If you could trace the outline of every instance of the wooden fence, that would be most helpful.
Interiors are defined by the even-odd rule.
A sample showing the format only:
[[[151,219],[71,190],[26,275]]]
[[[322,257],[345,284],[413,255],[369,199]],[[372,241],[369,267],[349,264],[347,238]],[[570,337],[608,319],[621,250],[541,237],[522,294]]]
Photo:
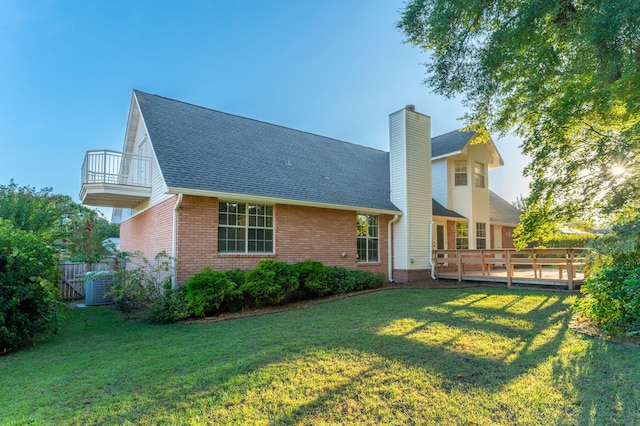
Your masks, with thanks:
[[[88,268],[86,263],[60,262],[59,267],[62,273],[62,276],[60,284],[60,290],[63,300],[74,300],[83,299],[85,296],[84,282],[83,278]],[[110,264],[102,263],[91,265],[91,270],[104,270],[112,268]]]

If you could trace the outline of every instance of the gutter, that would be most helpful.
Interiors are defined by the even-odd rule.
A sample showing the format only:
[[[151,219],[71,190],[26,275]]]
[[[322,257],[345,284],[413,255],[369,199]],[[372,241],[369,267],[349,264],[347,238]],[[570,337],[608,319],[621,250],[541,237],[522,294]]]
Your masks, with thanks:
[[[398,221],[400,217],[397,213],[392,220],[388,222],[388,232],[387,236],[388,242],[388,281],[393,282],[393,250],[392,237],[391,239],[392,233],[392,225]]]
[[[173,210],[173,217],[172,240],[171,279],[171,288],[174,289],[177,287],[177,275],[176,271],[177,255],[177,227],[178,211],[181,205],[183,198],[183,193],[179,193],[178,198]]]
[[[431,276],[432,280],[436,280],[437,278],[436,273],[436,269],[433,260],[433,227],[435,222],[431,220],[430,224],[429,241],[429,250],[428,248],[429,255],[429,260],[431,268]]]

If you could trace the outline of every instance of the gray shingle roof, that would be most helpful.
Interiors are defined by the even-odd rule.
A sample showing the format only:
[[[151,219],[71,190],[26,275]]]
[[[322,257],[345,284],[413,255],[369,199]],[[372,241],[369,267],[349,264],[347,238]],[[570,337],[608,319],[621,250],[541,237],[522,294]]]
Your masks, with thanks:
[[[276,125],[242,117],[134,90],[161,170],[168,188],[176,188],[248,195],[316,203],[392,211],[400,211],[390,200],[389,156],[386,152]]]
[[[440,216],[452,218],[459,218],[466,219],[465,217],[454,211],[446,208],[441,204],[434,199],[432,201],[432,212],[433,216]]]
[[[439,157],[448,154],[458,152],[468,143],[475,133],[474,131],[466,131],[456,130],[451,132],[441,135],[432,138],[432,158]]]
[[[490,213],[490,222],[516,226],[519,222],[519,216],[523,213],[510,203],[492,191],[489,191]]]

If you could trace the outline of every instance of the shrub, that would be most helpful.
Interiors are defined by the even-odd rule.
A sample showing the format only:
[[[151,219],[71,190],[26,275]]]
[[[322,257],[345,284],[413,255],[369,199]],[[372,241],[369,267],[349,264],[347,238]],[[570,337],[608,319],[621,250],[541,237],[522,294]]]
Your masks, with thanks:
[[[597,234],[553,234],[543,241],[543,245],[547,248],[582,248],[586,247],[590,244],[597,238]]]
[[[186,301],[184,287],[177,289],[165,288],[163,294],[152,302],[148,319],[152,323],[171,323],[185,319],[193,315]]]
[[[170,274],[172,258],[163,251],[156,255],[153,263],[142,256],[134,256],[139,263],[139,266],[133,269],[124,269],[116,270],[113,283],[110,287],[109,292],[114,298],[114,300],[119,309],[124,313],[126,318],[134,318],[138,312],[150,309],[154,301],[163,295],[163,289],[171,287],[171,276]]]
[[[353,276],[354,282],[354,290],[358,291],[377,288],[383,285],[386,281],[385,274],[375,274],[368,271],[354,270],[349,272]]]
[[[295,265],[297,272],[298,270],[300,286],[312,296],[325,296],[335,293],[335,288],[333,284],[334,276],[332,268],[325,266],[321,261],[307,260],[306,261],[297,263]]]
[[[33,233],[18,229],[9,221],[0,219],[0,354],[5,353],[32,339],[37,333],[57,330],[58,318],[63,305],[57,285],[60,275],[53,249],[48,246]]]
[[[240,292],[236,283],[228,279],[226,274],[222,272],[213,270],[209,266],[201,272],[190,278],[185,285],[185,299],[191,311],[197,316],[204,316],[217,312],[223,304],[228,303],[238,296]],[[240,274],[231,274],[237,277]]]
[[[246,272],[236,268],[232,270],[228,270],[224,273],[228,280],[232,281],[233,282],[239,287],[245,282],[246,278]]]
[[[587,296],[577,301],[575,306],[576,310],[597,320],[606,332],[614,334],[623,332],[630,335],[640,334],[640,213],[636,212],[632,216],[623,218],[614,224],[610,233],[594,241],[591,247],[593,252],[590,258],[590,274],[581,290]]]
[[[288,293],[296,290],[299,286],[298,273],[293,265],[284,262],[271,259],[264,259],[257,264],[255,268],[247,273],[245,282],[241,287],[242,293],[250,297],[257,305],[268,304],[276,304],[282,301]]]

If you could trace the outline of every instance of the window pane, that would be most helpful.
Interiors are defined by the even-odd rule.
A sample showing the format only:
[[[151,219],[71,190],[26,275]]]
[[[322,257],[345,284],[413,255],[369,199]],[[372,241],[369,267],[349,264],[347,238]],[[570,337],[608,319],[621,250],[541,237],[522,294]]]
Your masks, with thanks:
[[[219,202],[218,243],[218,253],[273,252],[273,206],[269,206],[236,202]]]
[[[378,216],[367,215],[363,214],[358,214],[356,217],[357,254],[357,262],[378,262],[378,252],[379,220]]]
[[[370,262],[377,262],[378,260],[378,240],[376,239],[369,239],[368,259],[366,259]]]
[[[367,257],[367,251],[366,238],[357,238],[357,261],[361,262],[365,262]]]

